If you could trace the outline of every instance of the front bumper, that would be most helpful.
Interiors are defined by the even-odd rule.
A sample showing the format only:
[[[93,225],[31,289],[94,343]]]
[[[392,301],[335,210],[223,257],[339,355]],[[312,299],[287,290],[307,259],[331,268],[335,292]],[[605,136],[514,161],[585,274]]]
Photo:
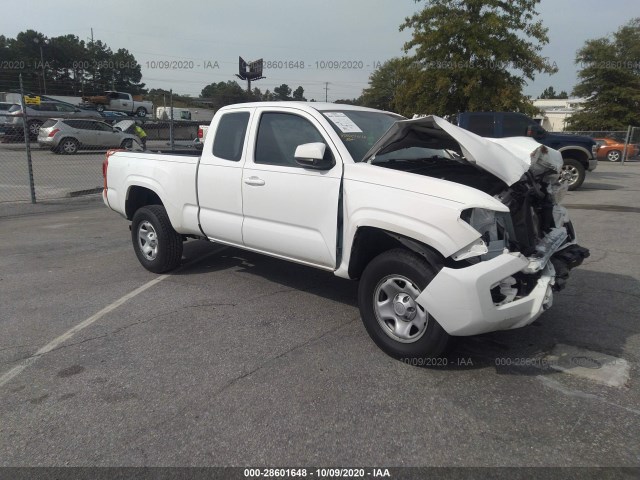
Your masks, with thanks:
[[[491,294],[491,289],[503,280],[525,269],[530,263],[528,259],[519,253],[504,253],[494,258],[465,268],[455,269],[444,267],[419,296],[416,301],[430,313],[449,335],[464,336],[521,327],[530,324],[547,308],[551,306],[553,297],[552,288],[555,281],[555,271],[551,261],[545,266],[535,287],[527,296],[499,306],[494,303]]]
[[[588,162],[588,166],[587,170],[590,171],[592,171],[596,169],[598,165],[598,161],[597,158],[593,158],[595,159],[590,159]]]

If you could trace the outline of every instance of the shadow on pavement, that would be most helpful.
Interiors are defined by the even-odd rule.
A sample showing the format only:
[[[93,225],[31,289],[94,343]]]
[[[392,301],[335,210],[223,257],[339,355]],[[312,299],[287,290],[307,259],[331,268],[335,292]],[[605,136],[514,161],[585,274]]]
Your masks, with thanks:
[[[522,375],[537,375],[555,373],[543,360],[556,344],[568,344],[637,362],[625,350],[628,338],[640,335],[640,293],[640,281],[627,275],[596,272],[581,267],[572,271],[567,288],[555,294],[553,307],[532,324],[523,328],[469,337],[457,337],[453,339],[452,349],[446,358],[446,365],[432,365],[439,369],[464,370],[494,367],[499,374]],[[303,291],[357,308],[357,282],[338,278],[331,273],[262,255],[225,246],[219,253],[211,253],[205,261],[181,268],[175,275],[199,275],[233,268],[245,273],[258,276],[292,289]],[[186,242],[183,263],[213,251],[216,245],[203,241]]]

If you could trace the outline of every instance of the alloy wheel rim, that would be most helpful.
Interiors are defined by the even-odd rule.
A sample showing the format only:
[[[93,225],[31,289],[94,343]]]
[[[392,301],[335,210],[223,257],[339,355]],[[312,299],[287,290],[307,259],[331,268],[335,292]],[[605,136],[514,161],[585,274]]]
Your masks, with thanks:
[[[568,182],[570,186],[578,181],[579,175],[578,169],[573,166],[569,165],[562,168],[562,179]]]

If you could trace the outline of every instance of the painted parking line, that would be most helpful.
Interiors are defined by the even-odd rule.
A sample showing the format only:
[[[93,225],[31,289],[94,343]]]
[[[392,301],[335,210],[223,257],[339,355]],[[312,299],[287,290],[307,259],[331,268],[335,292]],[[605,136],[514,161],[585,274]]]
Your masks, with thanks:
[[[0,376],[0,388],[6,384],[35,362],[42,356],[51,351],[74,336],[79,332],[91,325],[104,316],[119,307],[124,303],[171,276],[170,274],[165,274],[154,279],[120,298],[85,320],[70,329],[38,350],[38,351],[5,373]],[[227,247],[219,245],[213,250],[191,260],[179,267],[176,271],[180,271],[204,260],[209,257],[218,253],[226,249]]]
[[[79,332],[91,325],[104,316],[117,308],[126,302],[169,277],[171,275],[163,275],[152,280],[115,301],[98,312],[70,329],[41,348],[35,353],[5,373],[0,378],[0,388],[6,384],[35,362],[42,356],[51,351],[74,336]]]

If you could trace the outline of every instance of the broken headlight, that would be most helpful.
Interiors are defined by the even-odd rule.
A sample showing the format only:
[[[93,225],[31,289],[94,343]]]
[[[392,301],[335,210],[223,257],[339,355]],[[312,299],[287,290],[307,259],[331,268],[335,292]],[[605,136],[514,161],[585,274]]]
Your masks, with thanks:
[[[502,253],[508,247],[510,238],[515,238],[515,234],[509,212],[499,212],[491,210],[479,208],[473,208],[462,211],[460,218],[466,222],[480,234],[480,238],[475,242],[456,253],[453,257],[456,261],[474,256],[481,256],[481,260],[487,260],[495,257]],[[486,248],[480,248],[480,242]]]

